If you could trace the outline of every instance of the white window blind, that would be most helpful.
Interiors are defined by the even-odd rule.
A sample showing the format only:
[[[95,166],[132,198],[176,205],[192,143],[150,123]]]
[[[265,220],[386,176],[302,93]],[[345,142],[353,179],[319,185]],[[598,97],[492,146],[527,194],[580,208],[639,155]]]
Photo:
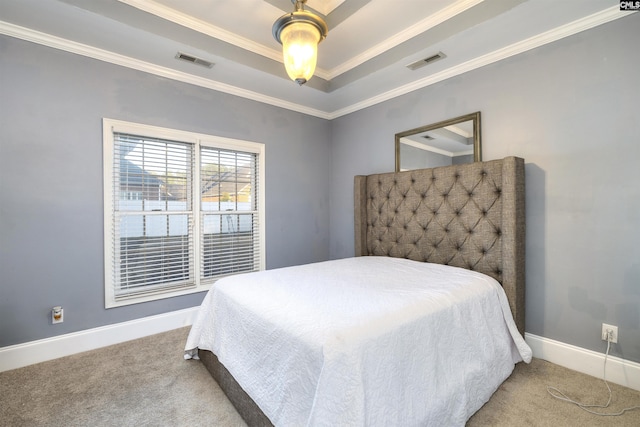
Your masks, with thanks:
[[[134,295],[192,286],[195,285],[193,263],[194,251],[192,227],[193,221],[193,207],[191,191],[193,176],[194,152],[192,144],[114,132],[113,217],[113,244],[114,291],[116,299]],[[140,198],[132,200],[130,194],[139,194]]]
[[[201,213],[201,265],[202,263],[201,276],[203,280],[209,280],[230,274],[259,270],[259,231],[258,200],[254,189],[259,185],[256,172],[257,154],[251,153],[223,150],[210,147],[202,147],[200,159],[201,163],[200,173]]]
[[[116,306],[205,290],[221,276],[264,269],[263,196],[260,179],[263,174],[263,145],[121,122],[105,120],[105,291],[107,307]]]

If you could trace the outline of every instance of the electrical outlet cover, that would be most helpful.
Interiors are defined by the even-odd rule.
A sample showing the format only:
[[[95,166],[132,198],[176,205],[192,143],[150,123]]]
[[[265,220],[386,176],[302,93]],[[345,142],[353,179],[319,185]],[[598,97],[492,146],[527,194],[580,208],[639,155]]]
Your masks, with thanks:
[[[601,336],[603,341],[608,341],[608,331],[611,331],[611,343],[617,343],[618,341],[618,327],[616,326],[610,325],[603,323],[602,326],[602,334]]]
[[[56,313],[56,309],[51,309],[51,314],[52,324],[63,323],[64,319],[64,309],[60,308],[59,309],[59,314],[57,317]]]

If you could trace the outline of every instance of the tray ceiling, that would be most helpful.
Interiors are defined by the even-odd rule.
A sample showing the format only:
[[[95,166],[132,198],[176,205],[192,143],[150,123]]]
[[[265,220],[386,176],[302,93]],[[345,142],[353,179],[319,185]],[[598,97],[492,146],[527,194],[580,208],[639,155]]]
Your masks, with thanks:
[[[0,33],[217,90],[328,119],[337,117],[574,34],[630,14],[619,10],[619,2],[614,0],[553,1],[541,0],[308,0],[306,8],[325,16],[329,27],[329,36],[319,46],[318,67],[313,78],[302,88],[288,79],[281,58],[281,46],[272,38],[271,27],[277,18],[294,10],[289,0],[4,0],[0,4]],[[211,68],[176,59],[178,53],[212,63]],[[412,70],[407,66],[440,53],[443,58]]]

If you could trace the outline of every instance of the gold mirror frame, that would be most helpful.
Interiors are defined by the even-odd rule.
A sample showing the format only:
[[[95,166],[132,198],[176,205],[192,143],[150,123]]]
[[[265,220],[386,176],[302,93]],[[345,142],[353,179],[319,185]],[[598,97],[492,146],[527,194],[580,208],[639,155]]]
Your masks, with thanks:
[[[473,141],[473,161],[476,162],[482,161],[481,144],[481,117],[480,112],[473,113],[447,120],[398,133],[395,136],[395,168],[396,172],[402,171],[400,153],[401,139],[407,137],[422,134],[431,131],[439,130],[444,128],[469,121],[472,122],[473,129],[472,133]]]

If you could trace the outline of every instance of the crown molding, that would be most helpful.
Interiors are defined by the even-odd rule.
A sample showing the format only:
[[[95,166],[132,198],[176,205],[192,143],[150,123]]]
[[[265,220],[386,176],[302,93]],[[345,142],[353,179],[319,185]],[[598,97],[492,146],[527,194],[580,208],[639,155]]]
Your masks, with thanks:
[[[637,12],[621,13],[617,5],[580,19],[500,49],[429,76],[334,111],[323,111],[237,87],[164,67],[51,35],[0,21],[0,33],[20,39],[114,64],[233,95],[282,108],[329,120],[334,119],[442,81],[561,39]]]
[[[332,79],[338,76],[391,49],[422,33],[485,1],[483,0],[461,0],[443,9],[415,24],[409,27],[392,37],[328,71],[328,80]]]
[[[128,5],[166,20],[196,31],[249,51],[277,61],[282,62],[281,55],[279,51],[253,41],[189,15],[150,0],[117,0],[120,2]]]
[[[228,43],[248,51],[268,58],[278,62],[283,63],[281,51],[273,49],[213,25],[150,0],[117,0],[123,3],[166,20]],[[330,80],[354,68],[396,46],[483,2],[485,0],[461,0],[439,11],[425,19],[407,28],[398,34],[329,70],[317,67],[314,74],[325,80]]]
[[[621,14],[617,5],[572,22],[489,53],[402,86],[330,113],[329,120],[334,119],[408,93],[496,62],[561,39],[629,15]]]
[[[0,21],[0,34],[6,35],[45,46],[95,59],[178,81],[218,91],[267,104],[326,119],[330,116],[326,112],[259,93],[194,75],[164,67],[94,47],[72,41],[8,23]]]
[[[276,50],[231,32],[215,26],[211,24],[152,1],[146,0],[117,0],[120,2],[156,16],[163,19],[185,27],[206,35],[220,40],[245,50],[265,57],[284,64],[281,50]],[[330,73],[318,67],[313,74],[323,79],[328,80]]]

